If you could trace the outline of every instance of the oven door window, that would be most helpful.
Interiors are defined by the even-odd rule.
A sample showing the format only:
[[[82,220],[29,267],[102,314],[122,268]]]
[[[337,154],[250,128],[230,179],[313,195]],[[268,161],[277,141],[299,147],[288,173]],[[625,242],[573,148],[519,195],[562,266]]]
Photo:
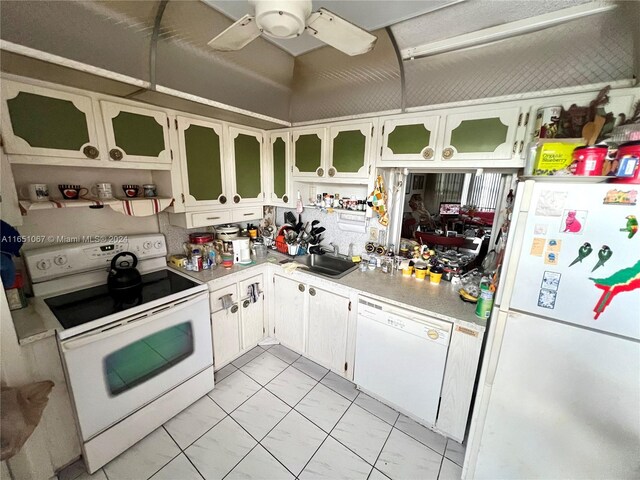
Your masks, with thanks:
[[[135,387],[156,376],[191,355],[194,350],[194,343],[191,322],[186,322],[152,334],[126,346],[108,355],[104,362],[105,378],[109,393],[114,396]]]

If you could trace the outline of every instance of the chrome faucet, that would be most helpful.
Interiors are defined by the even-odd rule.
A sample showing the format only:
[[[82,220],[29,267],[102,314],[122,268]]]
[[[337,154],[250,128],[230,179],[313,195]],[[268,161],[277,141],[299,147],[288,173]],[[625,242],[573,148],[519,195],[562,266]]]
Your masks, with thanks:
[[[339,246],[337,244],[332,243],[331,241],[329,245],[333,247],[333,254],[336,256],[340,255],[339,254]]]

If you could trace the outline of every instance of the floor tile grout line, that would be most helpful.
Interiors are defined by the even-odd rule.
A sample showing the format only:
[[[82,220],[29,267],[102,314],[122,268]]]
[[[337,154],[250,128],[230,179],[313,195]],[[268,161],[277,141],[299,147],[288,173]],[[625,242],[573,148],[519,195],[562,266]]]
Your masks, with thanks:
[[[393,427],[402,433],[408,436],[422,445],[428,448],[441,456],[445,456],[446,448],[446,443],[447,437],[445,437],[445,449],[442,454],[439,452],[429,445],[428,445],[421,440],[415,437],[409,433],[396,426],[395,425],[399,419],[399,416]],[[442,435],[420,424],[414,420],[409,417],[406,417],[410,420],[414,422],[421,427],[426,429],[438,435]]]
[[[361,405],[356,403],[356,405],[363,409],[369,413],[375,416],[379,419],[393,427],[397,421],[399,417],[400,413],[385,404],[361,391],[362,390],[358,390],[358,394],[354,400],[354,403],[359,398],[361,394],[366,395],[373,399],[377,401],[386,407],[394,411],[398,415],[394,421],[395,422],[391,423],[380,416]]]
[[[207,479],[206,478],[199,470],[192,460],[189,457],[184,451],[183,454],[189,463],[193,466],[196,471],[200,476],[202,479],[203,480]]]
[[[256,445],[244,456],[242,458],[225,476],[225,477],[239,465],[255,448],[259,445],[264,449],[272,456],[275,458],[275,456],[271,454],[266,447],[261,444],[261,440],[256,440]],[[234,418],[229,415],[229,417],[245,431],[251,438],[255,440],[255,437],[247,430]],[[277,461],[289,472],[295,477],[296,475],[283,464],[276,458]],[[263,435],[262,439],[266,438],[269,432],[270,433],[272,429],[264,436]],[[283,418],[289,414],[292,409],[286,414]]]
[[[444,461],[444,455],[442,455],[438,472],[437,479],[439,480],[443,465]]]
[[[356,396],[351,402],[349,406],[345,410],[338,420],[327,434],[327,436],[313,454],[307,462],[303,468],[300,473],[302,473],[307,466],[315,456],[328,437],[330,437],[341,445],[345,447],[359,458],[363,460],[367,465],[371,465],[367,461],[358,454],[331,435],[333,431],[338,424],[353,405],[355,401]],[[302,413],[298,412],[302,416],[315,425],[313,421],[304,416]],[[327,388],[333,391],[333,389],[323,384]],[[322,428],[318,426],[323,432],[326,432]]]
[[[147,480],[151,478],[161,470],[175,459],[182,454],[182,451],[175,441],[164,427],[162,424],[161,429],[162,427],[165,431],[169,436],[169,437],[176,445],[178,447],[179,453],[171,458],[170,460],[163,464],[160,468],[155,471],[149,476],[148,475]],[[147,439],[147,436],[143,437]],[[106,475],[106,470],[105,473]]]
[[[373,465],[375,469],[375,466],[377,463],[388,441],[388,440],[394,429],[396,424],[399,417],[398,415],[398,417],[392,426],[391,430],[390,430],[388,435],[379,452]],[[385,473],[383,472],[382,472],[383,474]]]

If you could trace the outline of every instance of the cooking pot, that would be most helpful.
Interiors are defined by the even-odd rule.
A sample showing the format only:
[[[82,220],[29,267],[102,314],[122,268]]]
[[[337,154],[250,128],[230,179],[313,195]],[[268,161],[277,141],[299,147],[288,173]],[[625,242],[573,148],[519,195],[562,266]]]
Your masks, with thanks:
[[[122,252],[113,257],[107,283],[109,292],[114,296],[121,298],[134,298],[140,294],[142,289],[142,280],[141,275],[136,268],[138,261],[136,255],[131,252]],[[128,256],[132,257],[132,262],[126,261],[117,262],[120,258]]]

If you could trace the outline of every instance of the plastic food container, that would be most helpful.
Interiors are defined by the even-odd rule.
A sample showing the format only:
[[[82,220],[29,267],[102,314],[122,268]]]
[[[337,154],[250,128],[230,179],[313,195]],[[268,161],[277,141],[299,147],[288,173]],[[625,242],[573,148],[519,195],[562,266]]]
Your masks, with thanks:
[[[640,184],[640,141],[634,141],[620,145],[615,160],[618,164],[616,171],[614,183]]]
[[[605,146],[583,146],[575,148],[572,155],[573,160],[572,169],[575,176],[601,176],[605,159],[609,148]]]

